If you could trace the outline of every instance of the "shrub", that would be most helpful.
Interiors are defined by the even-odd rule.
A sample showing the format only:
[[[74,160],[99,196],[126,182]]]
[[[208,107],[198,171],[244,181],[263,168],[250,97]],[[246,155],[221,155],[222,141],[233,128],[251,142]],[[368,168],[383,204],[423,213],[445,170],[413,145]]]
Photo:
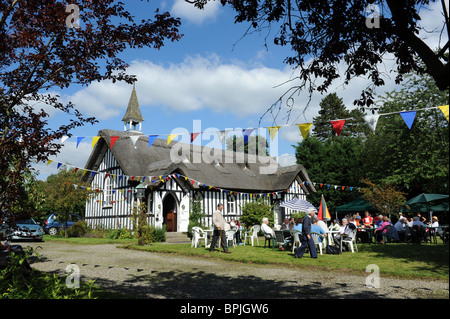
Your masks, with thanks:
[[[70,227],[68,229],[68,236],[71,237],[84,237],[89,231],[90,230],[88,225],[86,221],[84,220],[80,220],[75,223]]]
[[[269,218],[269,223],[273,225],[274,219],[273,206],[266,203],[261,199],[257,200],[252,202],[248,202],[242,205],[242,215],[240,219],[241,223],[244,223],[246,228],[249,228],[254,225],[261,225],[263,216]]]
[[[27,266],[27,258],[31,257],[34,251],[30,246],[24,255],[12,255],[5,266],[0,269],[0,299],[93,299],[93,281],[88,284],[80,282],[80,288],[74,289],[67,287],[64,279],[54,274],[53,275],[42,273],[33,269],[29,270]],[[39,255],[36,252],[36,255],[39,259]]]
[[[125,229],[121,228],[123,229],[112,229],[107,231],[107,233],[106,237],[109,239],[133,239],[135,238],[133,233],[131,230]]]
[[[149,229],[149,233],[153,242],[162,242],[166,241],[166,227],[167,226],[163,225],[163,228],[157,228],[154,226],[150,226]]]
[[[188,237],[192,239],[192,227],[203,227],[202,219],[206,215],[202,213],[202,209],[201,202],[197,201],[191,201],[190,208],[189,220],[188,231]]]

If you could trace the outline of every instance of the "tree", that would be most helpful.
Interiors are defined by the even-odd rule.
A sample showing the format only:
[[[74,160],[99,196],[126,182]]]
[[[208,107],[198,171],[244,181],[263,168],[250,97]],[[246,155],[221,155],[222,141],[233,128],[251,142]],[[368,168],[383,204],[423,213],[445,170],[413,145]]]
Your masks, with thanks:
[[[401,89],[387,93],[381,100],[380,113],[395,113],[391,115],[381,116],[378,121],[376,132],[367,139],[363,152],[365,159],[363,163],[367,178],[378,184],[390,184],[397,185],[411,197],[415,196],[421,193],[441,193],[448,194],[449,190],[448,184],[449,176],[449,124],[439,109],[422,110],[428,108],[448,104],[449,92],[439,90],[432,79],[428,76],[420,76],[410,75]],[[410,130],[406,125],[403,119],[396,112],[414,109],[423,109],[416,113],[414,121]]]
[[[161,48],[166,40],[177,41],[181,36],[178,31],[180,21],[169,14],[156,12],[153,20],[149,19],[136,22],[134,17],[125,9],[123,3],[110,0],[82,1],[70,1],[70,4],[55,0],[43,1],[16,1],[0,0],[0,92],[0,212],[11,209],[17,202],[18,198],[27,196],[24,184],[25,174],[31,170],[32,161],[47,161],[49,157],[58,153],[61,147],[58,141],[63,136],[71,136],[70,131],[76,127],[97,122],[92,118],[86,118],[70,102],[64,105],[58,97],[44,92],[51,88],[64,89],[73,84],[87,86],[94,81],[110,80],[115,81],[121,80],[131,83],[135,81],[135,77],[125,73],[128,66],[118,55],[128,48],[141,48],[146,47]],[[49,114],[35,105],[45,104],[68,115],[70,119],[68,123],[57,128],[50,128],[46,120]]]
[[[362,168],[362,162],[363,158],[362,154],[363,142],[362,138],[338,138],[331,140],[322,141],[313,136],[305,139],[296,146],[296,153],[297,163],[302,164],[308,172],[311,179],[316,185],[317,192],[308,195],[308,200],[314,205],[318,207],[320,205],[321,195],[323,195],[331,212],[335,207],[348,202],[359,196],[356,190],[344,189],[335,189],[334,185],[358,187],[360,184],[361,176],[366,176]]]
[[[320,104],[319,116],[313,118],[313,122],[314,126],[313,130],[313,134],[322,141],[330,139],[337,139],[337,134],[329,121],[338,120],[345,120],[345,127],[340,134],[338,138],[351,137],[364,137],[369,134],[370,130],[363,118],[363,114],[359,109],[354,109],[350,111],[346,109],[342,99],[335,93],[331,93],[321,100]]]
[[[385,85],[384,74],[382,70],[383,56],[392,55],[396,58],[396,83],[401,83],[404,75],[414,71],[421,74],[428,73],[441,91],[449,87],[449,70],[448,59],[443,56],[448,47],[448,42],[439,48],[431,48],[418,35],[420,29],[418,22],[421,18],[421,9],[425,11],[433,0],[353,0],[349,1],[335,0],[220,0],[223,6],[229,5],[236,13],[235,23],[249,23],[247,34],[253,31],[268,32],[264,39],[270,39],[270,32],[273,32],[273,41],[275,45],[291,47],[293,54],[285,59],[286,63],[295,67],[299,74],[291,81],[298,81],[286,94],[288,102],[298,91],[306,88],[310,94],[315,91],[323,93],[337,80],[341,80],[339,70],[344,65],[343,83],[348,84],[353,77],[365,76],[370,79],[373,87]],[[363,90],[359,99],[353,102],[359,106],[373,106],[373,95],[370,87]],[[450,39],[449,17],[442,0],[444,15],[441,32],[445,32],[445,25]],[[206,5],[209,0],[186,0],[201,9]],[[368,10],[373,14],[373,18],[367,15]]]
[[[362,180],[367,186],[360,191],[363,193],[362,197],[368,202],[372,204],[385,216],[389,216],[390,219],[391,214],[398,212],[401,206],[405,204],[406,200],[405,196],[406,193],[399,191],[395,186],[387,184],[385,185],[378,185],[374,183],[367,179]]]
[[[244,138],[245,137],[239,137],[235,135],[226,139],[226,149],[231,151],[240,152],[247,154],[253,154],[260,155],[264,156],[269,155],[268,147],[269,147],[268,141],[263,137],[258,135],[254,136],[249,136],[246,144]]]

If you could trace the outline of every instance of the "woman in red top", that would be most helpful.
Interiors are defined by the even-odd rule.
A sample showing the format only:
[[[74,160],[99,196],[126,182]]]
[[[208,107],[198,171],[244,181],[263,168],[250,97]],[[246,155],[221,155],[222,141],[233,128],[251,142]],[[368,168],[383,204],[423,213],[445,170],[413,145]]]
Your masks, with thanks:
[[[368,211],[365,211],[365,217],[363,218],[363,222],[365,227],[369,228],[373,226],[373,219],[370,215]]]

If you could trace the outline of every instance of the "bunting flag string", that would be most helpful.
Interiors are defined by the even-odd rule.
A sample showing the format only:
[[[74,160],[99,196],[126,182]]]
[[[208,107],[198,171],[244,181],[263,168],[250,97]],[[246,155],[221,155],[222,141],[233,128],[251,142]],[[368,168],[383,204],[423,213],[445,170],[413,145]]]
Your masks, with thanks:
[[[255,192],[251,193],[247,192],[242,192],[226,189],[225,189],[210,185],[204,183],[183,175],[174,173],[169,175],[147,176],[137,176],[119,175],[85,169],[68,164],[57,162],[57,169],[64,166],[70,169],[73,168],[75,173],[80,170],[84,171],[82,176],[89,174],[92,179],[97,175],[101,175],[103,179],[109,177],[114,179],[119,178],[119,182],[125,177],[132,181],[143,182],[148,178],[149,185],[158,182],[165,183],[172,178],[177,178],[181,180],[184,180],[192,185],[192,186],[206,188],[209,190],[213,189],[227,194],[234,195],[241,194],[245,196],[257,197],[258,196],[262,197],[267,196],[274,195],[286,192],[289,193],[289,190],[281,190],[273,192]],[[328,188],[327,189],[347,191],[361,190],[361,187],[346,186],[340,185],[334,185],[323,183],[311,182],[311,184],[315,187],[319,186],[320,189]],[[306,182],[298,184],[300,186],[294,186],[294,191],[299,190],[304,186],[308,186],[310,182]],[[49,165],[55,161],[52,160],[48,160],[47,165]],[[89,191],[89,187],[85,188]],[[96,192],[99,192],[98,188]]]
[[[439,108],[447,120],[449,122],[449,105],[445,105],[441,106],[431,107],[414,110],[394,112],[372,115],[364,115],[364,120],[375,134],[376,127],[380,116],[386,116],[396,114],[400,114],[408,128],[411,129],[418,111],[424,111]],[[277,126],[272,126],[256,128],[242,129],[241,131],[244,138],[244,142],[247,143],[249,137],[255,130],[268,129],[271,141],[273,140],[281,128],[294,126],[298,126],[298,127],[304,140],[308,135],[313,123],[302,123],[298,124],[288,124]],[[157,138],[167,136],[167,144],[169,144],[176,138],[181,135],[189,134],[191,143],[201,134],[205,132],[197,132],[195,133],[160,134],[142,135],[138,136],[120,137],[117,136],[111,137],[111,148],[113,147],[115,142],[120,138],[130,138],[134,146],[137,140],[142,136],[145,136],[149,138],[148,147],[150,147]],[[343,119],[329,121],[338,136],[340,135],[347,120],[350,120],[354,118],[349,118]],[[222,145],[225,141],[225,139],[230,132],[235,132],[237,131],[228,129],[226,130],[221,130],[215,131]],[[82,140],[89,137],[92,138],[92,146],[93,148],[101,137],[102,136],[76,136],[77,144],[77,149]],[[69,137],[67,136],[62,136],[60,143],[63,144]]]

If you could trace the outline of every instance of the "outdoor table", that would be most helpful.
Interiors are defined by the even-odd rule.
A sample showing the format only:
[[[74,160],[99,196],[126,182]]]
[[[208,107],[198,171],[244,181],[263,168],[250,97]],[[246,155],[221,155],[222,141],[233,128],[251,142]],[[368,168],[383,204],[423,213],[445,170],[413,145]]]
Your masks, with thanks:
[[[368,232],[368,236],[369,244],[371,244],[373,240],[374,236],[375,238],[374,233],[377,228],[375,227],[369,227],[371,228],[363,227],[359,227],[356,229],[361,230],[363,230]]]

